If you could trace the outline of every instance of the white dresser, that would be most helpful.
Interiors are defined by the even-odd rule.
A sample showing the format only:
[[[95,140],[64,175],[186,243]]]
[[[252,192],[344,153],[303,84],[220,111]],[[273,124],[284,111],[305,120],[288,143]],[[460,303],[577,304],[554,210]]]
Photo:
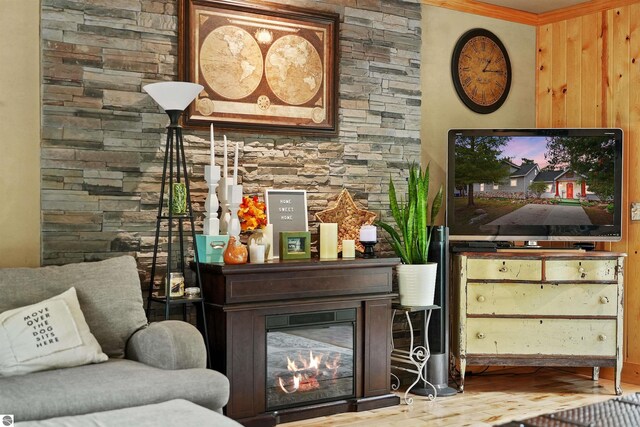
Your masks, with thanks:
[[[615,393],[621,395],[620,380],[622,365],[623,319],[623,266],[624,254],[607,252],[468,252],[453,256],[452,300],[452,351],[461,372],[460,391],[464,388],[465,365],[542,366],[592,367],[594,380],[598,379],[599,367],[615,367]]]

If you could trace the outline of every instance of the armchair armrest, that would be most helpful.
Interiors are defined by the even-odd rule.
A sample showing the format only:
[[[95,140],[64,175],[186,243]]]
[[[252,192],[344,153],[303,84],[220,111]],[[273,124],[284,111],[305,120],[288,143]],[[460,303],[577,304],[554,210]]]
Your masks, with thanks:
[[[152,323],[146,327],[135,332],[130,338],[127,344],[127,358],[144,363],[148,365],[164,369],[175,369],[206,368],[206,350],[202,336],[198,330],[193,325],[182,321],[166,320]]]

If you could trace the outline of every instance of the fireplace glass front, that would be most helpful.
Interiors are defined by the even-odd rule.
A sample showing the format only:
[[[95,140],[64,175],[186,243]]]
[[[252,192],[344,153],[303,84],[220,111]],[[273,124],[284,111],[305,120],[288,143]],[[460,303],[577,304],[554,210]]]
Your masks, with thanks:
[[[344,309],[328,311],[266,316],[266,337],[266,388],[267,410],[272,410],[353,397],[355,391],[354,356],[356,309]]]

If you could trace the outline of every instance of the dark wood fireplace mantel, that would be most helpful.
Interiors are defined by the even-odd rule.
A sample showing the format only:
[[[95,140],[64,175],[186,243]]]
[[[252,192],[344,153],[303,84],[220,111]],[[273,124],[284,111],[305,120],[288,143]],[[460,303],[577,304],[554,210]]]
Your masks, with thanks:
[[[237,265],[201,264],[203,291],[207,307],[207,321],[214,368],[226,374],[230,382],[230,399],[225,413],[245,425],[268,425],[342,412],[367,410],[398,404],[400,399],[390,392],[390,342],[391,300],[397,295],[392,292],[393,267],[401,263],[398,258],[356,259],[350,260],[322,261],[315,259]],[[266,316],[316,312],[351,308],[356,310],[355,345],[355,397],[274,411],[266,411]]]

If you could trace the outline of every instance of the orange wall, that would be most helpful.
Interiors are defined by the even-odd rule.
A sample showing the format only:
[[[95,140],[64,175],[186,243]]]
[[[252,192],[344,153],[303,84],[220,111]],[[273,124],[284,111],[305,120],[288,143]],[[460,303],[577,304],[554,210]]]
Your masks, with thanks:
[[[537,28],[536,123],[537,127],[618,127],[623,129],[625,136],[624,159],[623,222],[623,238],[621,242],[610,245],[610,249],[628,253],[625,269],[625,364],[623,380],[640,384],[640,256],[637,252],[640,245],[640,222],[630,220],[630,202],[640,202],[640,186],[638,170],[640,155],[640,45],[640,1],[633,4],[542,25]]]

